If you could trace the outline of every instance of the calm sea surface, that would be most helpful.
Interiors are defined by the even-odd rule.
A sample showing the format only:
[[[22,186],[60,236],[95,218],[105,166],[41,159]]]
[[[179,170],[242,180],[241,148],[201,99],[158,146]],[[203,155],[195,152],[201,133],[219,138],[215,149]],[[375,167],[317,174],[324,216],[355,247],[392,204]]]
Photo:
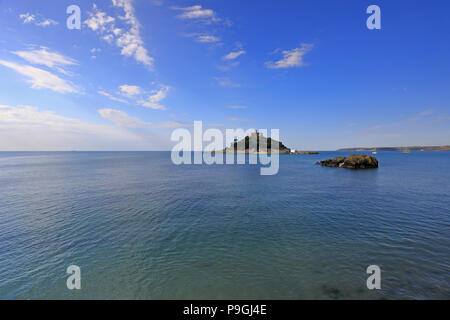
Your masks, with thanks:
[[[450,152],[377,153],[380,169],[357,171],[316,166],[315,161],[349,153],[341,152],[323,152],[319,155],[281,156],[280,171],[277,176],[261,176],[257,165],[176,166],[172,164],[169,152],[0,153],[0,299],[277,299],[374,299],[437,298],[450,299]],[[382,291],[369,291],[366,286],[366,268],[374,263],[382,268]],[[82,290],[72,292],[66,288],[66,270],[71,264],[81,267]]]

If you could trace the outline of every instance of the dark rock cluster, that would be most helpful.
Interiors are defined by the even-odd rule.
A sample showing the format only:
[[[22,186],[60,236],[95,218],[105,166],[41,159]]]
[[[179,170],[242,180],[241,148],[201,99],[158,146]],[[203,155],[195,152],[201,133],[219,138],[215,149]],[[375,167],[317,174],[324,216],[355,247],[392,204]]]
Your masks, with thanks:
[[[329,167],[343,168],[352,169],[365,169],[378,168],[378,162],[376,158],[371,156],[363,155],[350,155],[348,158],[344,157],[335,157],[334,159],[330,159],[318,162],[316,164]]]

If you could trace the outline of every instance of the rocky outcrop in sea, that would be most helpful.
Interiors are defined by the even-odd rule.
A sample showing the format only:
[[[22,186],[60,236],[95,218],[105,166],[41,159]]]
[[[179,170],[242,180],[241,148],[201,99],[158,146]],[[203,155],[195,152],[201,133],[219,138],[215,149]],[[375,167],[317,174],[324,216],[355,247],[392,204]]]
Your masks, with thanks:
[[[318,162],[316,164],[328,167],[342,168],[351,169],[367,169],[378,168],[378,161],[375,157],[364,155],[350,155],[348,158],[344,157],[335,157],[334,159],[330,159]]]

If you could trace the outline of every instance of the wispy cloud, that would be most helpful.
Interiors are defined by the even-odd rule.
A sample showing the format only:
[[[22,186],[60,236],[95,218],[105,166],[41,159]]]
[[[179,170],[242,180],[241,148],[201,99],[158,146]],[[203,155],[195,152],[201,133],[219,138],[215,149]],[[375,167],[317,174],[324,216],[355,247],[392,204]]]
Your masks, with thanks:
[[[49,89],[56,92],[63,93],[75,93],[79,91],[69,82],[61,78],[54,74],[49,72],[32,66],[19,64],[3,60],[0,60],[0,64],[17,72],[30,79],[26,81],[30,83],[32,88],[37,89],[43,89],[41,88]]]
[[[100,116],[116,124],[117,126],[129,128],[141,128],[146,126],[145,122],[137,118],[129,116],[128,114],[122,111],[108,108],[97,110],[100,115]]]
[[[150,91],[143,90],[140,86],[124,84],[119,87],[115,95],[102,90],[98,91],[98,94],[102,95],[110,99],[110,100],[127,104],[136,104],[148,108],[156,110],[166,110],[166,107],[160,103],[164,99],[167,97],[170,87],[166,85],[160,85],[159,89],[154,90]],[[120,95],[130,100],[122,99],[116,95]]]
[[[122,94],[129,97],[135,96],[141,94],[141,89],[139,86],[131,85],[121,85],[119,88]]]
[[[84,22],[88,27],[102,35],[104,40],[110,43],[115,43],[121,50],[121,54],[125,56],[132,57],[138,62],[152,68],[154,62],[154,58],[150,57],[142,39],[140,35],[140,24],[135,15],[135,11],[131,0],[112,0],[113,7],[123,8],[125,15],[118,18],[126,24],[121,28],[116,26],[116,19],[99,10],[94,3],[93,10],[95,12],[89,12],[89,18]]]
[[[101,90],[97,92],[99,94],[106,97],[111,100],[114,101],[123,103],[128,104],[129,104],[129,102],[123,99],[117,97],[107,92]]]
[[[233,60],[237,58],[242,55],[246,54],[246,51],[244,50],[240,50],[238,51],[234,51],[229,53],[223,57],[223,60]]]
[[[209,9],[205,9],[200,5],[193,5],[195,6],[185,7],[171,7],[171,9],[181,11],[183,12],[176,17],[180,19],[199,20],[210,23],[213,22],[217,22],[221,19],[217,18],[216,14],[213,10]]]
[[[43,65],[49,68],[57,70],[62,73],[67,74],[69,73],[62,68],[64,67],[73,65],[77,65],[77,61],[61,54],[60,53],[48,51],[48,48],[42,47],[39,49],[24,51],[17,51],[11,52],[14,54],[22,58],[32,64],[39,65]]]
[[[282,51],[283,59],[273,62],[266,62],[266,66],[271,69],[280,69],[285,68],[300,67],[305,65],[303,59],[306,54],[312,50],[313,46],[312,44],[302,44],[301,47],[296,48],[289,50]]]
[[[159,90],[153,91],[151,95],[146,99],[139,100],[138,103],[139,104],[144,107],[149,108],[156,110],[166,110],[166,107],[160,104],[160,101],[166,98],[169,90],[169,86],[168,86],[163,85]]]
[[[39,26],[45,27],[53,25],[55,25],[59,24],[58,22],[51,19],[47,19],[37,24]]]
[[[102,32],[111,31],[115,28],[114,27],[115,18],[112,17],[107,15],[106,12],[99,11],[96,4],[94,4],[93,7],[94,13],[88,13],[90,17],[84,23],[90,28],[94,31],[98,31]]]
[[[19,17],[23,22],[23,24],[27,24],[32,23],[37,26],[44,27],[46,27],[59,24],[58,23],[58,22],[54,20],[42,17],[41,15],[32,14],[28,13],[23,13],[25,14],[20,14]]]
[[[35,21],[36,18],[35,15],[28,13],[23,13],[25,14],[20,14],[19,17],[22,21],[23,19],[23,23],[26,24],[30,23]]]
[[[220,41],[220,38],[212,35],[200,35],[196,36],[196,41],[200,43],[215,43]]]
[[[50,151],[59,150],[133,150],[148,149],[151,142],[158,143],[152,137],[138,134],[122,127],[110,125],[101,125],[59,115],[51,111],[43,111],[36,107],[28,106],[14,106],[0,105],[0,150],[46,150]]]
[[[219,43],[222,40],[218,37],[210,34],[204,33],[189,33],[182,35],[189,38],[193,38],[196,42],[200,43],[215,44]]]
[[[176,16],[178,19],[196,22],[200,23],[203,27],[201,32],[197,33],[186,34],[185,36],[194,38],[196,42],[202,43],[215,44],[220,44],[220,37],[214,34],[218,30],[205,30],[204,25],[210,25],[216,23],[222,22],[223,25],[230,25],[231,23],[227,20],[223,20],[219,18],[214,10],[204,8],[200,5],[193,5],[195,6],[181,7],[172,6],[171,9],[177,11],[182,12]]]

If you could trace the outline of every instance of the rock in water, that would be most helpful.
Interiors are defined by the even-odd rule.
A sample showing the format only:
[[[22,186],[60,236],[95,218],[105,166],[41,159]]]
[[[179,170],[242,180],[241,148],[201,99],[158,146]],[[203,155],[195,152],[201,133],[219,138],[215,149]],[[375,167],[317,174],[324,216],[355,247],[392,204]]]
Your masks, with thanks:
[[[365,169],[378,168],[378,162],[376,158],[371,156],[363,155],[351,155],[347,158],[343,157],[335,157],[334,159],[330,159],[318,162],[316,164],[329,167],[343,168],[352,169]]]

